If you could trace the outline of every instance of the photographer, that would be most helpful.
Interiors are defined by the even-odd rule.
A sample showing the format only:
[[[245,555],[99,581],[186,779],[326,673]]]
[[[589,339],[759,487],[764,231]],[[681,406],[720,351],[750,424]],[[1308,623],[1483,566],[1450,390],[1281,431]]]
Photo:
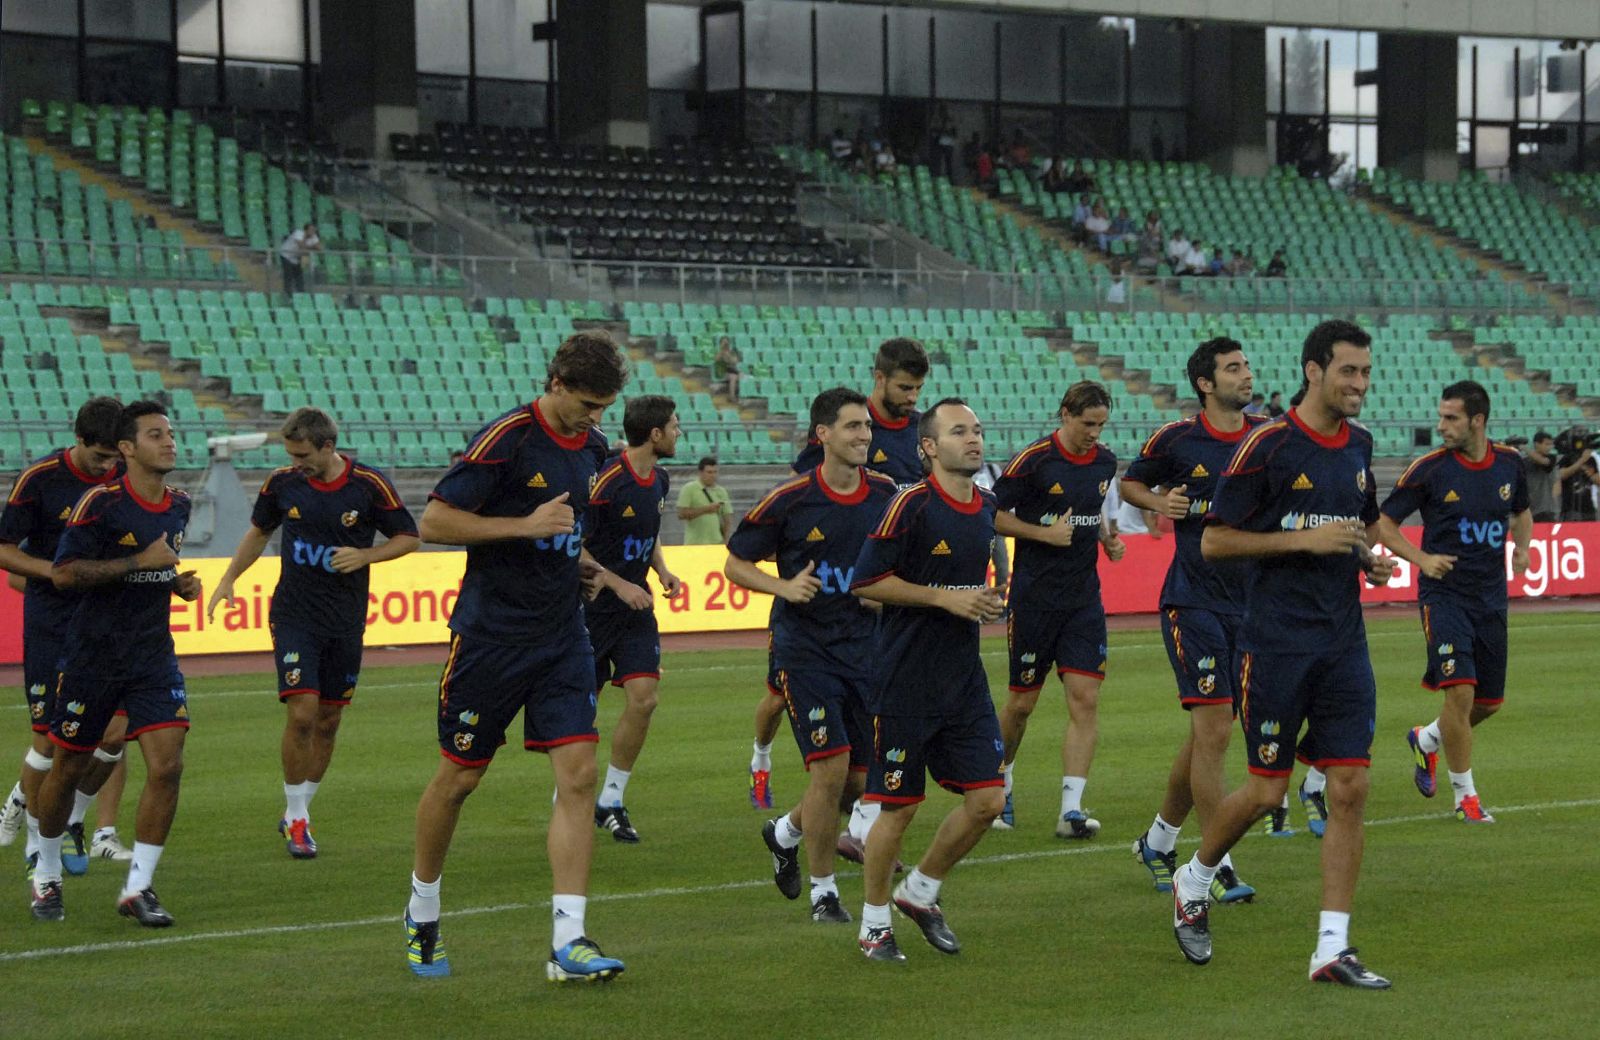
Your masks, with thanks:
[[[1530,508],[1533,520],[1538,523],[1555,522],[1559,516],[1560,500],[1558,490],[1557,462],[1553,436],[1549,432],[1541,430],[1535,434],[1530,445],[1520,438],[1509,438],[1506,443],[1522,451],[1530,499]]]
[[[1592,437],[1588,432],[1577,426],[1563,432],[1552,440],[1557,454],[1556,482],[1560,492],[1562,522],[1595,520],[1596,516],[1594,489],[1600,482],[1600,471],[1590,444]]]

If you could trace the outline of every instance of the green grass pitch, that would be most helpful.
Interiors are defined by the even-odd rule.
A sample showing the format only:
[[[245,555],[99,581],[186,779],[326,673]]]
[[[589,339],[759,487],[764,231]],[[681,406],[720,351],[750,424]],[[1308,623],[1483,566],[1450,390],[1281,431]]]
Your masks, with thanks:
[[[665,1037],[1160,1035],[1201,1037],[1402,1036],[1436,1025],[1454,1037],[1593,1037],[1600,996],[1592,961],[1600,920],[1592,867],[1600,791],[1593,764],[1595,614],[1513,615],[1511,686],[1504,711],[1480,730],[1474,770],[1495,826],[1469,829],[1451,819],[1448,789],[1426,802],[1411,787],[1405,730],[1434,716],[1437,698],[1417,687],[1424,657],[1414,612],[1391,609],[1369,624],[1381,694],[1366,855],[1351,936],[1370,966],[1395,980],[1392,992],[1364,993],[1310,984],[1305,976],[1318,909],[1318,842],[1305,832],[1283,841],[1252,835],[1235,852],[1239,872],[1261,892],[1255,904],[1214,910],[1216,959],[1204,969],[1186,964],[1171,937],[1169,904],[1128,850],[1158,806],[1166,771],[1186,725],[1156,631],[1116,632],[1102,701],[1100,745],[1086,800],[1104,826],[1096,842],[1070,845],[1053,837],[1064,704],[1057,685],[1046,689],[1017,766],[1017,831],[991,833],[946,883],[941,902],[965,950],[942,957],[904,923],[905,966],[867,965],[855,950],[855,927],[811,925],[804,902],[779,897],[745,790],[752,710],[763,689],[764,653],[752,650],[669,654],[654,729],[629,790],[629,807],[644,843],[628,848],[597,834],[588,930],[628,971],[610,986],[553,986],[544,980],[549,921],[544,835],[552,782],[543,757],[506,748],[466,809],[443,880],[444,932],[455,976],[421,981],[406,971],[400,915],[407,895],[415,799],[437,763],[432,710],[437,669],[388,667],[374,650],[313,813],[323,854],[313,862],[290,861],[274,829],[282,806],[278,751],[282,712],[263,674],[197,679],[190,684],[194,719],[179,817],[155,885],[179,922],[170,932],[144,932],[113,912],[124,869],[101,863],[66,883],[67,922],[43,925],[30,919],[18,845],[4,851],[9,894],[0,909],[0,1037],[44,1038],[136,1030],[140,1035],[376,1037],[440,1036]],[[0,692],[0,755],[8,786],[26,734],[20,690]],[[799,757],[785,728],[775,746],[775,792],[786,807],[801,794]],[[919,851],[954,798],[935,791],[910,830],[908,852]],[[993,690],[1004,697],[1004,642],[990,639],[983,648]],[[844,905],[858,915],[862,892],[856,871],[840,870]],[[143,767],[134,766],[123,812],[126,841]],[[600,706],[604,742],[621,697],[608,691]],[[1192,822],[1179,849],[1186,856],[1198,835]],[[1229,773],[1243,774],[1236,738]]]

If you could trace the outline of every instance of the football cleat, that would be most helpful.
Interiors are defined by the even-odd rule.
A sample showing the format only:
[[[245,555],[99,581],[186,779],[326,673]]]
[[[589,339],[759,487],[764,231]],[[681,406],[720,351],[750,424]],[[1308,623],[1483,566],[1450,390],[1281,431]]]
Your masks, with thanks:
[[[757,809],[771,809],[773,805],[773,797],[770,785],[770,771],[750,769],[749,797],[752,808]]]
[[[130,862],[133,857],[133,852],[124,846],[116,833],[105,835],[96,835],[92,840],[90,854],[91,858],[111,860],[117,862]]]
[[[1308,828],[1313,835],[1319,839],[1324,836],[1328,815],[1323,791],[1307,792],[1303,782],[1297,793],[1307,816]]]
[[[547,965],[547,978],[553,982],[584,981],[608,981],[625,971],[624,962],[605,956],[596,943],[586,937],[580,937],[557,950],[553,950]]]
[[[161,904],[153,888],[147,888],[136,894],[119,900],[118,911],[120,915],[133,918],[142,926],[153,928],[162,928],[174,925],[174,919]]]
[[[1297,832],[1289,826],[1287,805],[1282,805],[1269,811],[1263,818],[1263,830],[1267,837],[1282,838],[1293,836]]]
[[[893,902],[898,910],[917,924],[928,943],[941,952],[954,955],[960,952],[960,943],[947,925],[938,903],[926,906],[915,903],[904,895],[904,882],[894,891]]]
[[[847,910],[842,907],[838,894],[834,892],[827,892],[818,897],[812,904],[811,915],[812,922],[823,923],[849,923],[854,920]]]
[[[61,884],[58,880],[32,886],[32,914],[35,919],[42,921],[64,921],[65,915]]]
[[[413,920],[408,910],[404,918],[407,940],[407,959],[410,970],[418,976],[427,977],[447,976],[451,974],[450,964],[440,937],[438,921],[419,923]]]
[[[847,861],[865,866],[865,843],[845,830],[839,836],[836,843],[836,853]],[[896,875],[905,873],[905,863],[897,857],[895,861],[893,870]]]
[[[9,846],[14,842],[23,825],[26,807],[20,793],[20,784],[18,784],[0,807],[0,847]]]
[[[74,824],[69,823],[65,832],[61,855],[62,865],[66,873],[73,876],[81,876],[87,873],[89,862],[88,849],[82,822]]]
[[[1062,815],[1055,832],[1058,838],[1085,840],[1095,837],[1100,828],[1100,822],[1080,810],[1071,810]]]
[[[762,829],[762,838],[772,856],[774,883],[785,898],[793,900],[798,898],[801,890],[801,884],[799,864],[799,846],[787,849],[778,843],[776,836],[776,819],[766,821]]]
[[[1208,963],[1212,956],[1212,941],[1209,926],[1209,902],[1205,898],[1187,901],[1182,898],[1180,883],[1185,871],[1189,870],[1189,864],[1184,864],[1174,873],[1173,894],[1173,924],[1175,937],[1182,953],[1192,964],[1201,965]]]
[[[289,856],[298,859],[312,859],[317,857],[318,848],[307,820],[297,818],[287,827],[286,846]]]
[[[1475,794],[1465,796],[1455,810],[1455,816],[1458,821],[1473,824],[1491,824],[1495,822],[1494,817],[1482,808],[1479,797]]]
[[[999,830],[1013,830],[1015,825],[1013,797],[1010,792],[1005,795],[1002,811],[991,823],[991,828]]]
[[[1426,798],[1434,798],[1437,788],[1436,775],[1437,753],[1429,753],[1422,750],[1420,743],[1421,727],[1414,727],[1408,732],[1407,741],[1412,753],[1414,762],[1413,781],[1419,792]]]
[[[38,852],[34,852],[26,855],[24,859],[25,877],[31,883],[33,879],[39,856]]]
[[[865,937],[858,938],[858,944],[864,955],[870,961],[875,961],[895,963],[904,963],[906,958],[896,943],[892,928],[884,927],[869,929]]]
[[[1253,887],[1241,881],[1231,866],[1224,864],[1219,867],[1210,887],[1210,898],[1218,903],[1252,902],[1256,892]]]
[[[1176,851],[1162,853],[1150,848],[1146,841],[1146,835],[1141,835],[1133,845],[1132,850],[1141,863],[1149,870],[1153,877],[1155,890],[1159,892],[1170,892],[1172,888],[1172,878],[1176,865]]]
[[[1314,955],[1310,966],[1309,977],[1312,981],[1337,983],[1348,987],[1380,990],[1392,987],[1389,980],[1372,972],[1356,958],[1356,948],[1348,948],[1329,961],[1318,966]]]
[[[597,805],[595,811],[595,823],[598,828],[609,830],[614,840],[620,843],[637,844],[640,840],[638,833],[632,826],[626,809],[622,806],[610,807],[602,807]]]

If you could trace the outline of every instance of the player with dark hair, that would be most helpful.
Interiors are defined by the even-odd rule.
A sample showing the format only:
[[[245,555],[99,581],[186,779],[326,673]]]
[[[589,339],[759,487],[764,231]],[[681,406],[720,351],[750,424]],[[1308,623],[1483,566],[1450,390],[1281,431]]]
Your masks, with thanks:
[[[774,861],[774,882],[789,900],[799,897],[799,845],[805,831],[819,838],[806,845],[812,920],[820,922],[850,922],[850,914],[841,906],[833,864],[839,811],[862,794],[871,747],[866,711],[876,615],[850,591],[860,550],[896,490],[893,480],[864,466],[873,434],[866,398],[852,389],[834,388],[817,395],[810,406],[809,431],[825,450],[822,464],[773,488],[744,518],[730,540],[725,572],[732,582],[774,596],[771,625],[776,682],[809,776],[804,798],[788,813],[768,821],[761,832]],[[778,575],[759,569],[759,561],[776,559]]]
[[[388,477],[377,469],[354,461],[337,450],[337,426],[331,417],[316,408],[303,407],[290,414],[280,431],[291,465],[271,472],[259,491],[249,527],[206,605],[209,619],[220,603],[234,600],[234,583],[263,554],[274,531],[282,526],[280,579],[271,600],[270,621],[279,700],[288,708],[281,746],[285,808],[277,827],[292,858],[313,859],[319,851],[311,827],[310,804],[331,762],[342,713],[354,696],[361,667],[371,565],[405,556],[420,547],[416,526]],[[373,545],[379,532],[387,541]]]
[[[1457,819],[1467,823],[1493,823],[1477,795],[1471,764],[1473,728],[1496,713],[1503,704],[1508,653],[1505,544],[1512,541],[1512,569],[1519,577],[1527,571],[1533,523],[1525,470],[1518,450],[1489,441],[1486,429],[1490,414],[1489,394],[1478,382],[1464,380],[1444,387],[1438,407],[1438,429],[1443,447],[1416,460],[1404,472],[1383,505],[1379,527],[1384,544],[1419,570],[1419,599],[1428,663],[1421,685],[1443,694],[1443,710],[1432,723],[1410,729],[1407,738],[1414,760],[1414,782],[1424,798],[1435,796],[1437,753],[1444,748]],[[1423,524],[1422,547],[1412,544],[1398,525],[1413,512],[1420,512]]]
[[[943,953],[957,954],[960,944],[945,922],[938,898],[946,874],[977,844],[1003,806],[1002,741],[979,649],[979,625],[1001,617],[1003,596],[986,582],[997,508],[994,497],[972,481],[983,463],[984,427],[961,400],[948,397],[927,410],[919,424],[920,447],[931,468],[927,479],[898,492],[857,558],[852,588],[862,597],[884,605],[873,661],[870,708],[873,742],[865,798],[885,807],[868,836],[864,869],[865,902],[857,941],[868,960],[904,961],[893,934],[889,910],[891,878],[905,832],[924,797],[926,776],[964,799],[942,822],[920,862],[893,891],[894,905],[918,925],[928,942]]]
[[[1015,454],[994,484],[1000,512],[996,519],[997,533],[1018,539],[1009,602],[1011,613],[1007,629],[1010,660],[1009,696],[999,718],[1005,745],[1005,807],[998,825],[1013,827],[1012,779],[1015,757],[1049,670],[1054,666],[1063,684],[1070,716],[1062,744],[1062,798],[1055,834],[1068,839],[1091,839],[1101,827],[1081,806],[1097,739],[1097,705],[1107,659],[1106,625],[1097,567],[1101,547],[1112,562],[1121,560],[1126,545],[1101,519],[1104,500],[1117,471],[1116,456],[1098,443],[1110,415],[1111,397],[1101,384],[1084,380],[1068,388],[1058,408],[1059,428]]]
[[[680,429],[674,401],[661,395],[631,397],[624,410],[623,428],[627,446],[600,468],[590,496],[584,528],[586,552],[604,569],[601,592],[585,605],[585,620],[595,659],[597,690],[608,682],[622,689],[626,700],[611,740],[610,758],[594,811],[595,824],[621,843],[636,843],[640,840],[624,804],[627,784],[642,749],[656,705],[660,674],[660,638],[651,598],[646,586],[647,573],[654,569],[666,598],[676,595],[681,584],[666,564],[658,536],[668,494],[668,475],[657,461],[673,457]]]
[[[580,332],[566,339],[551,360],[542,396],[491,421],[474,437],[463,458],[440,479],[420,520],[421,537],[430,543],[467,546],[466,569],[451,623],[451,644],[440,682],[437,722],[441,761],[418,804],[411,898],[405,913],[408,967],[419,976],[447,975],[451,971],[439,934],[441,874],[462,806],[480,782],[512,720],[522,712],[525,748],[547,753],[555,776],[556,796],[546,843],[552,871],[552,949],[546,972],[551,981],[611,978],[623,970],[623,962],[605,956],[585,932],[586,893],[594,839],[595,763],[595,665],[581,606],[582,541],[589,490],[607,451],[597,423],[626,383],[626,364],[614,342],[604,333]]]
[[[919,449],[918,429],[922,414],[915,406],[931,366],[927,353],[920,341],[899,336],[882,342],[874,358],[873,385],[866,402],[872,426],[872,442],[868,449],[867,467],[884,473],[902,487],[921,481],[925,472]],[[853,862],[862,863],[865,839],[879,811],[878,805],[858,799],[853,807],[848,829],[838,837],[838,852]],[[756,712],[756,753],[752,763],[753,782],[765,746],[769,749],[784,707],[769,668],[768,690],[774,697],[763,699]],[[813,429],[804,448],[791,467],[798,474],[807,473],[821,462],[823,451]]]
[[[1369,551],[1379,534],[1370,433],[1351,421],[1359,414],[1371,380],[1370,336],[1350,321],[1327,321],[1312,330],[1302,348],[1302,403],[1250,432],[1233,455],[1215,495],[1201,544],[1207,562],[1249,560],[1244,619],[1239,630],[1238,697],[1250,775],[1244,785],[1223,799],[1203,825],[1202,844],[1192,859],[1173,874],[1173,930],[1181,951],[1192,963],[1206,964],[1213,955],[1208,913],[1210,888],[1225,855],[1257,819],[1281,804],[1292,770],[1289,744],[1306,727],[1296,749],[1300,758],[1326,771],[1329,815],[1322,853],[1322,906],[1316,947],[1309,964],[1310,979],[1369,989],[1387,988],[1390,982],[1365,968],[1348,942],[1349,918],[1363,851],[1363,820],[1377,698],[1356,581],[1363,572],[1374,585],[1388,582],[1395,560]]]
[[[1163,636],[1177,685],[1179,705],[1189,714],[1189,733],[1172,763],[1160,812],[1134,846],[1136,856],[1153,874],[1156,891],[1170,891],[1179,830],[1192,808],[1204,825],[1225,793],[1225,756],[1236,708],[1232,672],[1243,600],[1243,573],[1237,566],[1207,563],[1200,552],[1204,518],[1229,459],[1245,436],[1267,418],[1243,413],[1252,396],[1253,376],[1241,343],[1219,336],[1198,346],[1187,361],[1187,377],[1203,408],[1194,416],[1164,425],[1151,436],[1121,481],[1122,498],[1133,506],[1157,512],[1173,521],[1176,546],[1160,597]],[[1224,856],[1210,891],[1221,903],[1252,899],[1255,890],[1238,879],[1229,856]]]
[[[39,786],[49,769],[55,746],[48,739],[53,697],[65,635],[78,596],[54,587],[51,565],[72,508],[88,489],[112,482],[120,475],[121,456],[116,443],[123,405],[112,397],[95,397],[80,406],[74,422],[75,443],[29,465],[19,475],[0,515],[0,568],[25,579],[23,610],[23,677],[33,741],[25,756],[19,781],[0,807],[0,846],[10,845],[26,822],[25,858],[31,865],[38,850],[38,818],[28,807],[36,805]],[[131,857],[116,835],[116,817],[125,778],[123,756],[126,716],[113,717],[75,793],[62,856],[67,873],[82,875],[91,856],[125,862]],[[84,823],[89,805],[98,792],[103,794],[97,814],[99,824],[90,842],[85,842]]]
[[[33,915],[40,920],[62,920],[65,915],[61,886],[63,837],[72,802],[71,792],[93,761],[92,754],[117,709],[127,712],[128,738],[138,740],[146,763],[146,782],[140,799],[131,867],[117,909],[146,927],[169,927],[174,921],[158,899],[151,884],[176,812],[182,768],[182,752],[189,721],[185,689],[169,627],[171,595],[194,601],[201,585],[194,571],[178,572],[179,556],[191,503],[185,492],[165,485],[165,477],[176,465],[177,445],[162,405],[144,400],[123,408],[116,439],[126,472],[118,480],[89,489],[74,506],[57,550],[51,577],[58,588],[79,592],[65,635],[49,735],[58,750],[38,792],[39,856],[32,883]]]

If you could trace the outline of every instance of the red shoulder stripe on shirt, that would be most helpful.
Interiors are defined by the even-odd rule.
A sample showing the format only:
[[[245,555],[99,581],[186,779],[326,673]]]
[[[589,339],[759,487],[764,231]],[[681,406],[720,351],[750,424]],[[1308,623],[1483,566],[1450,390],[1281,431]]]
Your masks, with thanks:
[[[908,504],[914,499],[923,497],[931,491],[927,482],[920,482],[901,490],[889,503],[872,536],[881,538],[889,536]]]
[[[1041,453],[1049,451],[1052,447],[1052,440],[1048,438],[1036,442],[1016,454],[1002,472],[1002,477],[1012,477],[1016,475],[1024,462]]]
[[[1424,464],[1443,457],[1449,449],[1441,448],[1430,452],[1416,459],[1408,465],[1396,483],[1396,487],[1405,487],[1410,483],[1411,479]]]
[[[811,473],[794,477],[778,485],[770,491],[747,514],[748,519],[758,522],[762,520],[764,512],[770,508],[777,500],[786,494],[796,490],[803,489],[811,483]]]
[[[488,453],[507,433],[532,422],[532,415],[528,409],[522,409],[497,421],[484,431],[464,455],[465,460],[471,462],[482,462]]]
[[[68,525],[77,525],[83,523],[89,508],[98,497],[116,493],[120,489],[115,485],[94,486],[80,498],[69,517]]]
[[[379,472],[358,463],[352,467],[352,475],[360,477],[370,484],[376,493],[381,507],[387,510],[397,509],[401,507],[401,502],[389,481]]]
[[[46,471],[60,466],[60,455],[53,455],[36,463],[22,471],[17,478],[7,504],[17,504],[26,500],[22,496],[28,484],[36,477]]]
[[[1257,427],[1242,441],[1230,460],[1224,475],[1232,474],[1239,471],[1243,464],[1266,438],[1287,428],[1287,420],[1281,416]]]
[[[589,494],[589,504],[598,505],[605,503],[605,493],[623,472],[620,455],[602,469],[596,478],[595,483]]]
[[[1188,418],[1169,422],[1154,431],[1142,447],[1139,453],[1141,457],[1147,457],[1154,446],[1164,435],[1188,424],[1192,424],[1193,420]]]

